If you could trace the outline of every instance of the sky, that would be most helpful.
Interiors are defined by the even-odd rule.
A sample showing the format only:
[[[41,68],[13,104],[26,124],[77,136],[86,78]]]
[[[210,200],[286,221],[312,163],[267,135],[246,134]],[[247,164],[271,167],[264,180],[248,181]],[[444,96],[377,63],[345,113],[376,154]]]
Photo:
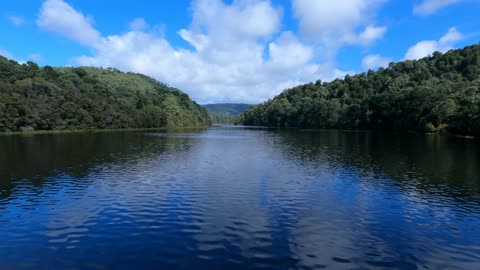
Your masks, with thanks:
[[[31,60],[42,66],[82,66],[113,67],[123,71],[143,73],[187,93],[194,100],[202,104],[224,102],[258,103],[274,97],[283,90],[299,84],[320,80],[327,81],[385,66],[392,62],[425,57],[436,51],[443,52],[480,42],[480,0],[177,0],[173,1],[131,0],[13,0],[0,2],[0,55],[22,62]]]

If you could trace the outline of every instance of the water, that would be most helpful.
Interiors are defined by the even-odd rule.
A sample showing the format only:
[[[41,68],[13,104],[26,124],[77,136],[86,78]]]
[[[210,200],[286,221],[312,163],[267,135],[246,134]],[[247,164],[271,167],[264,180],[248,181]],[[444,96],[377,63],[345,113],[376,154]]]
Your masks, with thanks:
[[[159,132],[121,132],[0,137],[0,269],[248,269],[480,269],[480,144],[478,140],[404,133],[278,130],[231,127],[217,127],[206,130]]]

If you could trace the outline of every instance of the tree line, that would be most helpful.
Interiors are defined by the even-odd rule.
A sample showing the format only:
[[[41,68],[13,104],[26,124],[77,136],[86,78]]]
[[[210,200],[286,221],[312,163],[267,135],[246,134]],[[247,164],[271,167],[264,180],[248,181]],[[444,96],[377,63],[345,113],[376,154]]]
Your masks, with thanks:
[[[40,67],[35,63],[31,61],[21,64],[0,56],[0,132],[8,132],[40,130],[89,129],[126,128],[194,127],[210,125],[211,121],[207,110],[193,101],[184,93],[179,90],[141,74],[126,73],[110,68],[106,69],[89,67],[61,68],[54,68],[50,66]]]
[[[474,45],[457,50],[451,50],[443,54],[439,52],[419,60],[410,60],[397,63],[391,63],[388,67],[352,76],[348,75],[343,79],[326,82],[317,81],[288,89],[272,99],[253,107],[240,115],[239,123],[251,125],[310,128],[362,129],[381,130],[411,130],[429,132],[447,132],[468,135],[480,135],[480,45]]]

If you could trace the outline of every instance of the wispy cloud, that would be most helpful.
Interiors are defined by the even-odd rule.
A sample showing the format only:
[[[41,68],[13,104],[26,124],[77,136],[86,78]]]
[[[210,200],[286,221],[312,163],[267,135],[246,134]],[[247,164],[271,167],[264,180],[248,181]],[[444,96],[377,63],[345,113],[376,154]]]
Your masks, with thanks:
[[[98,43],[101,37],[100,34],[92,25],[91,19],[76,10],[62,0],[47,0],[43,3],[37,22],[38,26],[43,29],[52,32],[60,34],[70,39],[85,45],[90,45]]]
[[[1,49],[0,50],[0,56],[2,56],[7,58],[12,59],[13,57],[11,53],[5,50]]]
[[[43,61],[43,59],[41,55],[39,54],[33,53],[35,54],[30,54],[29,57],[29,59],[33,60],[35,62],[39,62]]]
[[[129,26],[131,30],[137,31],[144,30],[147,28],[148,28],[148,24],[146,22],[144,18],[137,18],[130,22]]]
[[[437,11],[450,5],[452,5],[460,2],[463,0],[423,0],[423,2],[418,5],[415,5],[413,9],[414,14],[420,15],[424,16],[433,14],[437,12]]]
[[[18,27],[18,26],[22,26],[25,22],[24,18],[20,16],[10,15],[9,17],[8,15],[8,20],[14,25]]]

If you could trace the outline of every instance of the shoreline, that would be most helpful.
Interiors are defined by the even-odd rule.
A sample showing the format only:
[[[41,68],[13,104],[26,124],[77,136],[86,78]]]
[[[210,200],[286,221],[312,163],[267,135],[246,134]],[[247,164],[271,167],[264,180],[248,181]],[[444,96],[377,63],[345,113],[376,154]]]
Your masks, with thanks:
[[[187,127],[172,127],[150,128],[128,128],[106,129],[79,129],[57,130],[43,130],[27,131],[5,132],[0,132],[0,137],[5,136],[12,136],[21,135],[26,136],[37,135],[60,134],[90,133],[124,132],[133,131],[151,131],[182,130],[203,129],[207,129],[213,127],[218,127],[231,124],[213,124],[209,126]],[[324,129],[289,127],[252,126],[243,125],[232,125],[232,126],[248,128],[269,129],[297,130],[303,132],[335,131],[356,132],[379,132],[406,133],[428,135],[434,135],[467,139],[475,139],[480,138],[470,135],[464,135],[449,133],[423,132],[408,130],[410,131],[395,131],[360,129]]]
[[[355,132],[377,132],[402,133],[420,134],[425,135],[436,135],[440,136],[453,137],[467,139],[476,139],[480,138],[472,135],[464,135],[452,133],[444,132],[424,132],[412,130],[386,130],[364,129],[351,129],[331,128],[333,129],[325,128],[311,128],[289,127],[262,126],[236,125],[242,127],[256,128],[275,129],[284,129],[297,130],[303,132],[317,132],[322,131],[327,132],[332,131]]]
[[[117,132],[140,131],[152,131],[159,130],[157,131],[166,130],[174,130],[197,129],[207,129],[213,126],[199,126],[197,127],[172,127],[150,128],[127,128],[105,129],[78,129],[56,130],[42,130],[26,131],[4,132],[0,132],[0,138],[1,136],[30,135],[36,135],[57,134],[63,134],[86,133],[96,133]]]

